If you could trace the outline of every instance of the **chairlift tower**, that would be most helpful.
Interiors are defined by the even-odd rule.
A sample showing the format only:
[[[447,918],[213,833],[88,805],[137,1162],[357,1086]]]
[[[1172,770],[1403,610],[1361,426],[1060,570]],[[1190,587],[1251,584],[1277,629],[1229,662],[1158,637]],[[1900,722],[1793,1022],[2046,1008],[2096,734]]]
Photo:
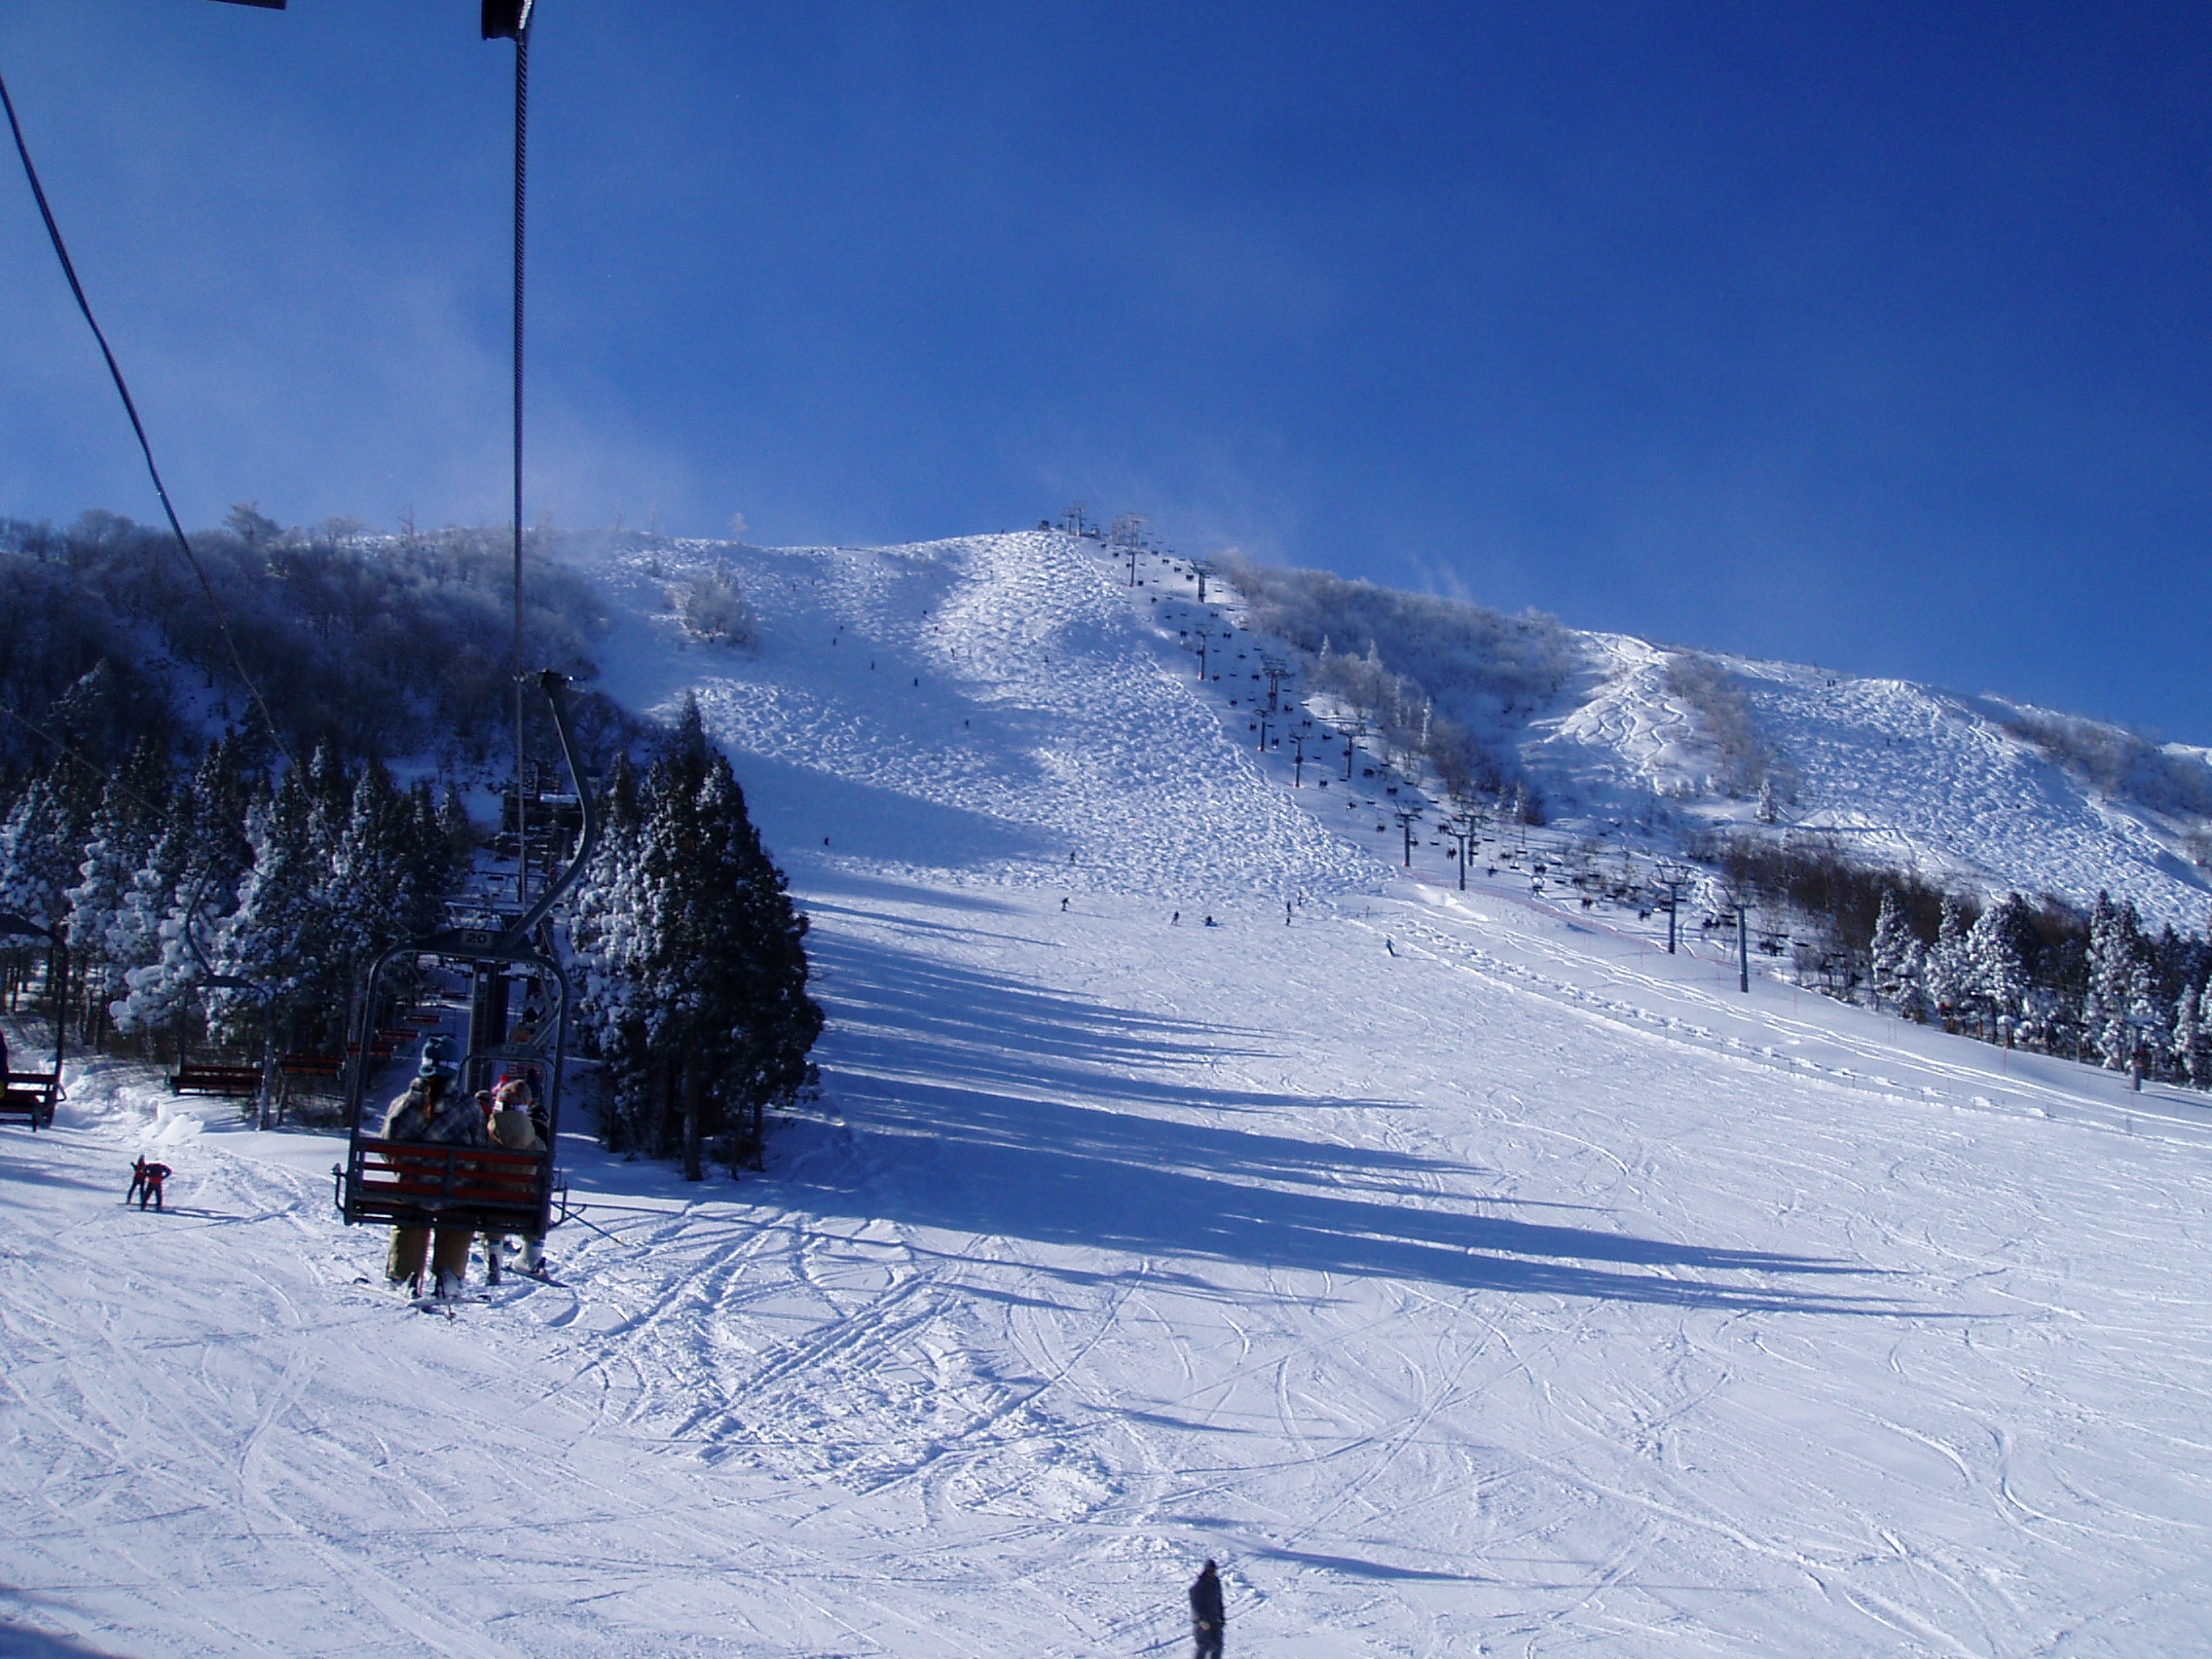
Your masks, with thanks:
[[[1399,823],[1404,839],[1404,867],[1410,870],[1412,866],[1413,828],[1419,822],[1420,810],[1418,806],[1402,804],[1391,809]]]
[[[1661,864],[1656,872],[1656,882],[1668,892],[1668,954],[1677,953],[1677,926],[1680,891],[1694,882],[1697,873],[1693,867],[1680,862],[1671,860]]]

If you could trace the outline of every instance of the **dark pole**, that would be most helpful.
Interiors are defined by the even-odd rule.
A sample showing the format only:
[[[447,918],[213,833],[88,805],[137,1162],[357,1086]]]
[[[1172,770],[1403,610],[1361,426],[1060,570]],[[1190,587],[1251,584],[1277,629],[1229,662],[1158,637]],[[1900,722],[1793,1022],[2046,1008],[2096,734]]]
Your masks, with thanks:
[[[1739,899],[1736,905],[1739,940],[1739,989],[1746,995],[1749,991],[1748,941],[1748,904]]]
[[[515,781],[518,909],[528,909],[527,810],[524,795],[525,747],[525,697],[523,643],[524,332],[528,55],[530,17],[526,7],[513,33],[516,42],[514,141],[512,459],[513,608],[512,673],[515,702]]]
[[[1303,732],[1294,735],[1294,788],[1302,788],[1303,750],[1304,734]]]

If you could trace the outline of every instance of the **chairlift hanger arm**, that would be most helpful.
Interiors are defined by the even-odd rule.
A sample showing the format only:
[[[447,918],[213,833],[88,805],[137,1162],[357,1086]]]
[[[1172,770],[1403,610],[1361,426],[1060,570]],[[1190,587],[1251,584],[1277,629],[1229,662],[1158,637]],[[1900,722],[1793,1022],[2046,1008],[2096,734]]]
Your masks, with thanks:
[[[518,38],[529,25],[535,0],[481,0],[480,15],[482,39]],[[249,5],[264,9],[284,10],[288,0],[225,0],[225,3]]]

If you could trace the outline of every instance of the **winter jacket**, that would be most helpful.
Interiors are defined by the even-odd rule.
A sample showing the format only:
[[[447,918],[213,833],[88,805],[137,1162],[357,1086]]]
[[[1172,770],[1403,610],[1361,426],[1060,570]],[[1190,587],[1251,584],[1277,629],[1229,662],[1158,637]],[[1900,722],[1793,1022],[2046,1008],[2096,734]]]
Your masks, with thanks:
[[[413,1087],[393,1102],[385,1124],[384,1138],[394,1141],[441,1145],[482,1146],[488,1143],[481,1114],[472,1101],[449,1094],[432,1115],[424,1092]]]
[[[528,1114],[511,1106],[495,1112],[489,1124],[490,1144],[500,1149],[523,1152],[542,1151],[543,1146]]]
[[[1215,1572],[1208,1570],[1201,1573],[1192,1585],[1189,1592],[1191,1614],[1195,1625],[1218,1631],[1226,1621],[1220,1581]]]

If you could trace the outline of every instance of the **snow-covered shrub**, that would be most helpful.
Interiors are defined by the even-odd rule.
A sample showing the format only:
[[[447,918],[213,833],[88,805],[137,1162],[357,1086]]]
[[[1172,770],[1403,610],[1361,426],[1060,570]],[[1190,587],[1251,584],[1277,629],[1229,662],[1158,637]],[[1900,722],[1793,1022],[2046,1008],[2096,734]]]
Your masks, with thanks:
[[[2212,819],[2212,770],[2194,756],[2170,755],[2149,737],[2120,725],[1985,699],[2003,728],[2039,749],[2046,757],[2105,791],[2157,810],[2202,819]]]
[[[1311,684],[1340,698],[1372,723],[1384,743],[1433,765],[1449,790],[1495,796],[1522,778],[1516,744],[1530,719],[1552,706],[1581,663],[1571,638],[1554,619],[1533,611],[1515,617],[1456,600],[1400,592],[1320,571],[1273,568],[1224,555],[1220,572],[1244,596],[1252,627],[1283,639],[1306,659]]]
[[[699,642],[746,649],[758,642],[756,617],[731,575],[722,571],[709,570],[694,572],[678,584],[674,596],[677,612],[687,634]]]
[[[1696,712],[1720,762],[1717,782],[1722,792],[1735,798],[1763,793],[1774,756],[1757,731],[1748,699],[1739,684],[1717,661],[1693,651],[1675,652],[1666,670],[1669,689]]]

